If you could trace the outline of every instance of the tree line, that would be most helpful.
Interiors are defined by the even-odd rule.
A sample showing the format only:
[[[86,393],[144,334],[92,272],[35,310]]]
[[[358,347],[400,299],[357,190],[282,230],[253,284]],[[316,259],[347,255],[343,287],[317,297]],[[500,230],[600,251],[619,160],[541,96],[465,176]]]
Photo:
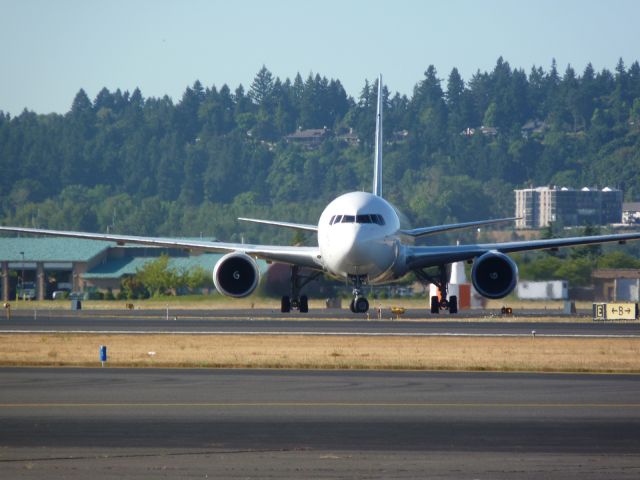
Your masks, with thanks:
[[[340,81],[315,74],[282,80],[262,66],[249,87],[207,86],[196,80],[175,103],[170,97],[145,98],[139,88],[132,92],[102,89],[92,101],[81,88],[67,113],[42,115],[26,110],[14,117],[0,111],[0,200],[0,215],[4,224],[149,235],[198,236],[234,241],[292,241],[290,232],[237,223],[240,215],[313,223],[326,203],[338,194],[353,190],[370,189],[377,83],[366,81],[356,99],[347,94]],[[560,73],[554,60],[547,69],[535,65],[528,73],[499,58],[492,71],[478,71],[466,82],[455,67],[444,80],[430,65],[409,96],[384,90],[385,120],[384,194],[402,210],[411,224],[421,225],[513,215],[515,188],[533,185],[621,187],[627,200],[640,200],[640,66],[636,60],[628,67],[620,59],[614,71],[596,71],[590,63],[581,73],[568,66]],[[287,139],[295,130],[327,128],[326,138],[313,149]]]

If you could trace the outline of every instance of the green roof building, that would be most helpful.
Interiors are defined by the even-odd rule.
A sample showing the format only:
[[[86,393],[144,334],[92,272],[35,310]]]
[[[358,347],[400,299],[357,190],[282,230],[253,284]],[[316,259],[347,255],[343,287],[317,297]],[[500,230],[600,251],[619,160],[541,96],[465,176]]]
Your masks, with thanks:
[[[70,290],[81,291],[83,287],[82,274],[105,260],[112,242],[75,239],[18,237],[16,238],[0,238],[0,261],[2,268],[2,296],[4,301],[15,298],[22,285],[33,283],[35,287],[37,300],[49,297],[54,289],[64,288]]]
[[[2,267],[2,291],[3,301],[14,300],[22,285],[34,283],[37,299],[51,298],[53,291],[60,290],[83,292],[91,289],[119,291],[123,277],[133,275],[146,264],[164,253],[170,257],[170,267],[178,270],[189,269],[198,266],[211,272],[222,254],[209,254],[189,255],[185,250],[144,246],[120,246],[113,242],[53,237],[47,238],[19,237],[17,238],[0,238],[0,263]],[[265,274],[267,267],[266,261],[257,261],[261,272]]]

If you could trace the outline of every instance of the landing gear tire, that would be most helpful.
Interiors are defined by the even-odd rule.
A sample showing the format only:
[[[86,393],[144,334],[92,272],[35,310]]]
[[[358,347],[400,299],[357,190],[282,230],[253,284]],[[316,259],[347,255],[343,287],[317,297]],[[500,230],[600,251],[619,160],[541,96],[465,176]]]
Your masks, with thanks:
[[[430,300],[430,309],[432,314],[439,314],[440,308],[440,302],[438,297],[436,296],[432,296]]]
[[[299,311],[302,313],[308,313],[308,297],[304,295],[300,297],[299,304]]]
[[[456,314],[458,311],[458,301],[457,296],[453,295],[449,297],[449,313],[452,314]]]
[[[369,303],[367,299],[363,297],[359,297],[354,300],[354,305],[355,313],[366,313],[369,309]]]
[[[298,299],[292,299],[288,296],[283,296],[281,299],[281,313],[289,313],[292,309],[297,310],[302,313],[308,313],[308,297],[303,295]]]
[[[281,313],[289,313],[291,309],[291,302],[290,297],[284,295],[281,299]]]
[[[448,293],[448,276],[447,265],[438,265],[438,272],[436,276],[430,273],[425,269],[421,269],[413,270],[419,280],[426,286],[432,284],[438,289],[439,296],[430,296],[430,310],[431,314],[439,314],[441,310],[449,310],[450,313],[457,313],[458,309],[457,296],[451,296],[447,301]]]
[[[350,309],[352,313],[366,313],[369,309],[369,304],[368,300],[364,297],[357,297],[350,302]]]
[[[289,296],[282,296],[281,311],[283,313],[287,313],[294,309],[302,313],[308,313],[309,309],[308,304],[308,297],[305,295],[300,295],[300,290],[304,287],[311,281],[322,275],[322,271],[312,271],[309,273],[301,273],[299,266],[292,265],[291,270],[291,292]]]

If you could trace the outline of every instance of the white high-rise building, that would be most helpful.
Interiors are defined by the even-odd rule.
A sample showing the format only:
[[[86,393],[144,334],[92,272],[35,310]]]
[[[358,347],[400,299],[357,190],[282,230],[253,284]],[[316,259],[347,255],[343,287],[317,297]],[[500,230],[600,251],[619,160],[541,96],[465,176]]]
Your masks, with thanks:
[[[515,216],[520,218],[516,223],[516,228],[540,228],[548,226],[552,222],[558,222],[564,226],[593,225],[604,225],[614,223],[620,223],[622,219],[622,191],[608,187],[601,190],[586,187],[580,190],[552,187],[536,187],[538,188],[520,189],[515,189],[516,205]]]

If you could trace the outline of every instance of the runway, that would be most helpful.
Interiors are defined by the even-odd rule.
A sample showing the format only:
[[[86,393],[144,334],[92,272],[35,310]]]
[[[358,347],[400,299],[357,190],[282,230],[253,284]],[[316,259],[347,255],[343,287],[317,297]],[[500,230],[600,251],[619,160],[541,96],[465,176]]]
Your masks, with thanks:
[[[585,316],[581,322],[576,322],[574,317],[559,317],[552,322],[539,322],[527,320],[528,316],[510,317],[493,317],[483,312],[477,312],[475,317],[468,316],[431,315],[419,310],[402,319],[392,319],[386,316],[381,320],[368,318],[339,310],[320,310],[304,314],[285,315],[271,310],[169,310],[169,314],[165,311],[154,310],[114,311],[64,311],[60,310],[42,311],[18,310],[13,312],[12,319],[0,318],[0,332],[80,332],[213,333],[246,334],[251,333],[276,333],[387,335],[530,335],[534,332],[538,335],[623,336],[640,336],[640,322],[608,323],[592,322]]]
[[[635,478],[640,474],[640,375],[572,375],[413,372],[88,369],[0,369],[0,477],[19,477],[114,478],[122,476],[252,478]]]

